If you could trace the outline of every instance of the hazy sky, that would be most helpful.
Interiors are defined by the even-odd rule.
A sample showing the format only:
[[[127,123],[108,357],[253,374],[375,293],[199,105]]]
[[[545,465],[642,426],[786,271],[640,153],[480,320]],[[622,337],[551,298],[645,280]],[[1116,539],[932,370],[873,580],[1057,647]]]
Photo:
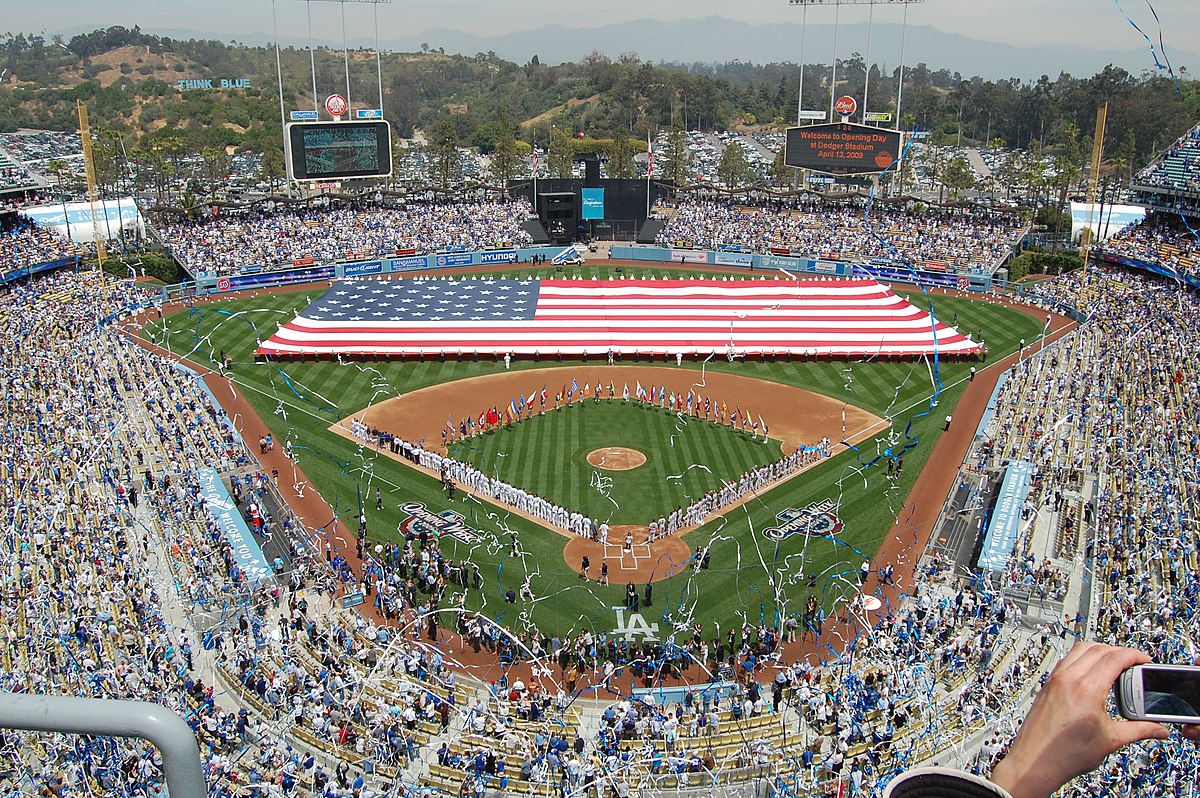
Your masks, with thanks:
[[[783,19],[800,21],[802,11],[785,0],[743,0],[735,3],[704,0],[608,0],[592,3],[569,0],[401,0],[376,6],[352,0],[343,4],[349,38],[374,35],[373,11],[377,11],[381,38],[417,33],[433,28],[447,28],[479,33],[503,33],[550,24],[579,28],[642,18],[666,20],[717,15],[761,25]],[[340,42],[342,17],[337,2],[294,0],[209,0],[189,3],[175,0],[119,0],[107,3],[94,0],[44,0],[40,2],[6,3],[2,26],[13,32],[69,32],[113,25],[141,25],[144,30],[191,29],[230,38],[253,32],[272,32],[272,7],[276,10],[281,36],[307,37],[306,5],[310,6],[315,34]],[[1159,27],[1146,0],[976,0],[927,0],[909,7],[908,21],[978,38],[1015,44],[1071,43],[1086,49],[1130,49],[1145,45],[1145,39],[1126,21],[1127,14],[1157,42]],[[1200,0],[1153,0],[1167,48],[1195,49],[1200,41]],[[834,8],[813,5],[806,14],[810,23],[833,23]],[[869,8],[844,6],[839,13],[843,22],[866,22]],[[900,21],[901,7],[879,5],[874,11],[876,21]]]

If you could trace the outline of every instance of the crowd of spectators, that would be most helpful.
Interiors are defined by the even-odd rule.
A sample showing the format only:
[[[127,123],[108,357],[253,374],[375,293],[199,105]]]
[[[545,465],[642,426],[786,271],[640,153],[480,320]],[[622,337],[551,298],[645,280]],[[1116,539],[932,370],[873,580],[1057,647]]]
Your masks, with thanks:
[[[1182,275],[1200,278],[1200,234],[1195,230],[1200,219],[1193,219],[1166,212],[1152,212],[1139,222],[1128,226],[1094,248],[1098,254],[1110,254],[1135,260],[1168,269]]]
[[[402,249],[423,253],[449,249],[478,250],[497,247],[524,246],[531,240],[521,224],[535,215],[527,202],[501,202],[416,204],[399,207],[345,207],[291,211],[231,213],[161,227],[157,233],[173,254],[189,272],[235,273],[249,267],[275,268],[292,265],[295,261],[323,263],[343,258],[388,256]]]
[[[1008,577],[1022,584],[1030,571],[1049,584],[1066,579],[1078,555],[1086,556],[1092,570],[1091,618],[1064,619],[1064,633],[1078,633],[1106,643],[1140,648],[1158,662],[1188,662],[1193,658],[1196,599],[1200,594],[1196,555],[1200,544],[1192,512],[1197,500],[1200,441],[1194,421],[1200,395],[1200,379],[1190,345],[1200,327],[1200,303],[1193,291],[1171,280],[1122,271],[1090,269],[1031,289],[1032,296],[1045,303],[1076,302],[1092,316],[1089,322],[1040,355],[1023,359],[1000,390],[994,420],[971,456],[981,470],[1017,458],[1032,461],[1036,470],[1028,505],[1049,521],[1055,538],[1056,566],[1029,558],[1031,523],[1015,551]],[[1191,745],[1144,746],[1124,751],[1114,761],[1071,786],[1068,794],[1081,796],[1138,791],[1150,783],[1169,784],[1191,779],[1198,757]]]
[[[830,204],[814,199],[786,210],[738,205],[730,202],[686,202],[675,207],[667,216],[656,242],[663,246],[693,246],[716,250],[731,248],[762,253],[779,250],[812,257],[864,262],[906,262],[915,268],[932,267],[960,273],[993,273],[1011,253],[1023,233],[1022,223],[1014,217],[980,210],[935,211],[900,210],[877,203],[871,210],[871,230],[864,223],[865,203],[860,200]]]
[[[1200,125],[1189,130],[1149,164],[1135,175],[1132,181],[1133,185],[1181,191],[1200,191]]]
[[[64,237],[51,229],[39,226],[20,213],[12,214],[0,214],[0,274],[7,274],[13,271],[69,257],[76,253],[75,246]]]
[[[783,658],[782,647],[802,636],[820,637],[827,622],[810,582],[805,610],[727,630],[697,628],[690,638],[640,644],[588,629],[562,639],[525,628],[517,634],[452,604],[468,590],[481,589],[481,574],[441,556],[434,539],[377,547],[377,561],[358,569],[347,551],[310,552],[294,542],[275,579],[256,585],[239,570],[223,534],[199,497],[197,467],[245,474],[232,488],[241,512],[258,514],[272,488],[213,399],[191,376],[97,321],[146,301],[128,284],[65,271],[10,286],[0,303],[1,364],[10,417],[0,432],[0,488],[9,520],[0,549],[6,567],[0,685],[9,690],[157,700],[181,713],[199,734],[210,793],[335,796],[420,793],[419,781],[463,792],[688,787],[767,774],[779,794],[826,789],[840,781],[873,795],[897,770],[959,747],[986,728],[972,761],[980,771],[1002,754],[1021,700],[1074,628],[1028,635],[1015,602],[984,584],[962,585],[935,571],[919,572],[905,602],[888,608],[825,664]],[[1081,549],[1093,560],[1097,602],[1088,624],[1098,639],[1141,647],[1161,661],[1179,661],[1191,650],[1194,609],[1200,588],[1195,512],[1200,442],[1195,426],[1200,378],[1190,347],[1200,320],[1200,302],[1175,282],[1096,270],[1033,288],[1035,301],[1082,303],[1092,320],[1055,347],[1023,358],[1002,390],[989,438],[971,457],[981,469],[1019,456],[1039,470],[1030,502],[1061,515],[1062,558]],[[127,789],[162,795],[161,763],[154,752],[134,742],[78,742],[66,736],[5,734],[8,789],[66,795]],[[1180,784],[1196,770],[1194,751],[1143,747],[1069,788],[1072,794],[1123,794],[1149,783]],[[480,684],[464,676],[441,644],[443,622],[472,649],[536,664],[531,679]],[[338,582],[363,590],[392,625],[332,606]],[[709,690],[625,692],[626,678],[652,686],[663,672],[715,684]],[[1015,582],[1029,573],[1051,587],[1066,576],[1019,548],[1010,575]],[[619,693],[587,727],[576,683],[586,681]],[[266,521],[274,535],[304,537],[287,514]],[[187,619],[208,617],[202,630]]]

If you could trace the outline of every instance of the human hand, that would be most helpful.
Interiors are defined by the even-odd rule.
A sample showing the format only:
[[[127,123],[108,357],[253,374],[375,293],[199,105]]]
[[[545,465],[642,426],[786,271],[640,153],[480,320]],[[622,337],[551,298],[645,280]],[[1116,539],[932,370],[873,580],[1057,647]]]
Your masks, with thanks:
[[[1165,739],[1168,735],[1167,727],[1155,722],[1115,720],[1108,713],[1105,702],[1114,682],[1125,668],[1151,661],[1146,654],[1135,649],[1112,647],[1096,643],[1080,642],[1060,661],[1039,693],[1007,755],[994,769],[991,780],[1017,798],[1046,798],[1069,780],[1098,767],[1107,756],[1127,744],[1144,739]],[[1200,727],[1189,727],[1185,732],[1194,739],[1200,739]]]

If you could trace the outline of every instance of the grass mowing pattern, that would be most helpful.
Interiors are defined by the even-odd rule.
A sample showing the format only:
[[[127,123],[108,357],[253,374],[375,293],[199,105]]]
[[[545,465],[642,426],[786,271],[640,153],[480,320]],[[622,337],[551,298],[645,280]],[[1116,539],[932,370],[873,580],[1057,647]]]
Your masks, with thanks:
[[[365,503],[372,540],[395,538],[402,502],[423,501],[434,512],[452,508],[492,540],[471,550],[448,543],[449,557],[469,557],[479,565],[487,581],[483,592],[469,591],[466,604],[518,630],[530,623],[551,634],[589,626],[600,632],[613,628],[615,617],[608,606],[623,602],[621,573],[613,572],[611,588],[583,582],[562,560],[562,536],[475,500],[448,501],[435,480],[325,431],[331,421],[393,395],[438,383],[495,372],[504,367],[490,362],[364,363],[309,362],[257,365],[252,362],[256,339],[264,340],[322,291],[232,298],[177,313],[146,328],[148,336],[203,367],[214,368],[223,349],[235,360],[234,379],[280,442],[290,436],[306,475],[338,513],[353,520]],[[845,449],[821,466],[688,535],[691,547],[712,543],[712,569],[694,573],[688,565],[662,561],[658,572],[676,574],[656,587],[652,621],[666,624],[702,621],[708,635],[713,624],[773,622],[780,614],[800,613],[809,594],[815,593],[828,608],[855,589],[860,557],[872,557],[886,534],[910,535],[903,520],[912,513],[905,500],[963,386],[971,363],[939,363],[943,389],[937,409],[921,418],[932,392],[932,362],[728,363],[720,355],[703,367],[814,390],[895,420],[897,437],[912,420],[911,435],[922,442],[906,454],[903,475],[887,480],[882,467],[862,471],[854,454]],[[1021,338],[1033,343],[1042,330],[1040,321],[1002,306],[939,295],[931,300],[938,319],[957,319],[964,331],[982,331],[993,356],[1014,352]],[[780,511],[828,498],[837,501],[844,529],[837,540],[791,538],[775,543],[760,536]],[[538,602],[509,606],[499,599],[506,587],[518,588],[528,572]],[[883,435],[859,445],[864,461],[888,444]],[[509,557],[508,530],[518,534],[528,557]],[[615,277],[608,268],[587,267],[578,272],[585,277]],[[680,276],[678,271],[626,268],[628,274]],[[383,489],[385,510],[374,511],[374,489]],[[242,425],[249,441],[268,430]],[[512,368],[535,370],[539,364],[514,360]],[[313,529],[328,523],[329,519],[302,519]],[[924,310],[927,302],[918,291],[910,299]],[[815,587],[807,587],[809,575],[817,575]],[[685,363],[684,368],[702,369],[699,363]],[[280,479],[287,494],[289,474]]]
[[[719,488],[723,481],[736,481],[744,471],[778,460],[782,455],[779,443],[752,439],[749,434],[695,418],[680,419],[676,414],[638,401],[586,400],[474,437],[451,449],[452,455],[504,480],[585,515],[619,524],[643,524],[670,513],[676,506],[686,506],[710,490]],[[606,446],[628,447],[648,456],[644,465],[627,471],[598,470],[603,482],[597,482],[597,470],[585,460],[591,451]],[[691,468],[700,463],[706,468]]]

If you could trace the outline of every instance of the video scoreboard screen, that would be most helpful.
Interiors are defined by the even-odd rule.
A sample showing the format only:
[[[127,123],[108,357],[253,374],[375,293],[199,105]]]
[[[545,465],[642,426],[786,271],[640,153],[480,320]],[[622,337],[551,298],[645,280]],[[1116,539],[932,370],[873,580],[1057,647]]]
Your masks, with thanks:
[[[897,131],[851,123],[831,123],[788,128],[786,137],[785,158],[786,165],[827,174],[842,175],[877,173],[887,168],[900,156],[901,134]]]
[[[295,180],[334,180],[352,178],[384,177],[390,175],[392,170],[390,124],[385,121],[349,122],[335,122],[293,123],[287,126],[287,165],[289,178]]]

